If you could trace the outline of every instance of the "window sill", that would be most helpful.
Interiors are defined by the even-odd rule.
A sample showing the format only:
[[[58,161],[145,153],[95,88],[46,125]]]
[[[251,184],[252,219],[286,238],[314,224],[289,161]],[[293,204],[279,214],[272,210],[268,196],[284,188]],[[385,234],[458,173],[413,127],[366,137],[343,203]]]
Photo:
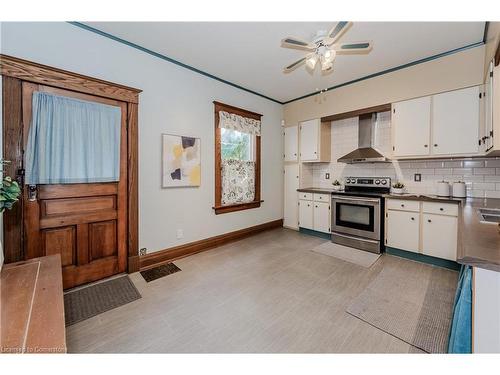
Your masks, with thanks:
[[[232,205],[224,206],[218,206],[212,208],[215,210],[216,215],[233,212],[239,211],[256,208],[260,207],[261,203],[265,201],[261,200],[259,201],[255,201],[251,202]]]

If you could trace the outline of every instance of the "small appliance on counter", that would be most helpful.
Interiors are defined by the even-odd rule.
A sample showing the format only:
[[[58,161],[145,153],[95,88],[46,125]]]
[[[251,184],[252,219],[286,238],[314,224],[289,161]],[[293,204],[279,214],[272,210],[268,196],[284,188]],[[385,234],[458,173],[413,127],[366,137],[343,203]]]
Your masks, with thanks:
[[[459,181],[455,182],[454,182],[452,186],[452,196],[458,198],[465,198],[466,196],[466,187],[465,182]]]
[[[439,181],[437,184],[437,196],[442,197],[449,197],[450,195],[450,186],[449,182],[445,181]]]

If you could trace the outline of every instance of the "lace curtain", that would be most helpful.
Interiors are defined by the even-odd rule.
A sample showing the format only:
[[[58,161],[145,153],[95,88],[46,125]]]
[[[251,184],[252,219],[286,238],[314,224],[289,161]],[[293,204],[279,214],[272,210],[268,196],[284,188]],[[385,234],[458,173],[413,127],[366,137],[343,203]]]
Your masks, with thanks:
[[[222,191],[221,202],[223,206],[252,202],[255,198],[255,162],[235,159],[222,159],[222,178],[221,189]],[[222,128],[234,130],[254,136],[260,136],[261,132],[261,121],[240,116],[229,112],[219,111],[219,127]]]
[[[251,161],[243,161],[231,159],[226,159],[222,161],[222,205],[229,205],[252,202],[255,197],[255,162]]]
[[[247,118],[231,113],[220,111],[219,114],[219,127],[229,129],[236,130],[240,132],[251,134],[255,136],[260,136],[261,130],[261,121],[249,118]]]

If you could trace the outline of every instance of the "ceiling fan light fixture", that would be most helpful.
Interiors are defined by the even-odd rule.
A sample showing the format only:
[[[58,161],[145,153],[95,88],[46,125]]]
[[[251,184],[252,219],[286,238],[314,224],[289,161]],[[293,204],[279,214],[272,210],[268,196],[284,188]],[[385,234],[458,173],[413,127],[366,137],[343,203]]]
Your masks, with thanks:
[[[318,56],[317,54],[313,54],[313,55],[309,57],[306,59],[306,63],[307,67],[311,69],[311,70],[315,70],[314,69],[318,60]]]
[[[331,61],[326,61],[326,58],[321,64],[321,70],[323,71],[327,71],[332,69],[333,67],[333,62]]]
[[[326,49],[324,53],[324,60],[327,62],[333,62],[336,56],[336,50]]]

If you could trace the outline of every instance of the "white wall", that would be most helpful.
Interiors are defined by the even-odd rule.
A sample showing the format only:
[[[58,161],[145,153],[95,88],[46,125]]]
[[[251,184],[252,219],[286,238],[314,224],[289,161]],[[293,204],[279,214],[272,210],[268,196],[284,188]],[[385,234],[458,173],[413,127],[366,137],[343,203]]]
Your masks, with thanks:
[[[281,131],[282,106],[268,100],[198,74],[107,38],[66,23],[4,23],[2,25],[2,53],[22,58],[141,89],[139,112],[139,235],[140,248],[145,247],[151,252],[282,218],[282,197],[283,193],[281,147],[282,142]],[[212,209],[214,202],[214,130],[213,99],[263,114],[262,125],[262,198],[264,202],[260,208],[216,216]],[[201,137],[202,179],[200,188],[161,189],[161,132]],[[184,239],[176,240],[176,229],[183,229]]]

